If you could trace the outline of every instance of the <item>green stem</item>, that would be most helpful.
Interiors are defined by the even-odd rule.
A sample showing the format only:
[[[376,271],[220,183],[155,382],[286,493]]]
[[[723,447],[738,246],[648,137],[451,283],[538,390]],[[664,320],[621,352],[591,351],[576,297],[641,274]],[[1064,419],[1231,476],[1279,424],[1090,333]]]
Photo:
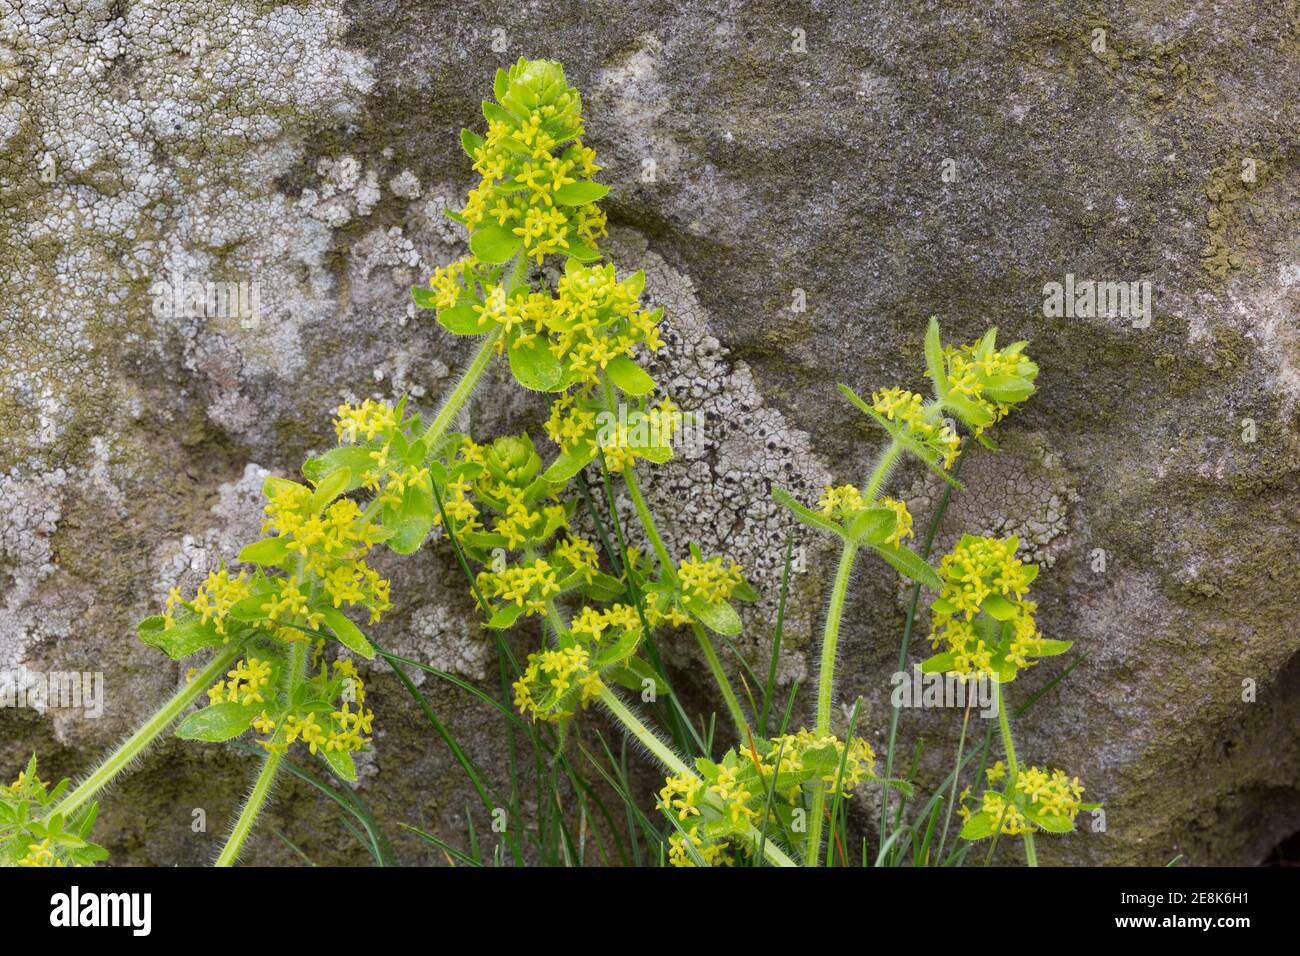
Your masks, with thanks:
[[[698,777],[679,756],[652,731],[644,725],[608,687],[603,687],[599,694],[600,703],[623,725],[624,729],[650,751],[663,765],[674,773]],[[764,840],[756,828],[750,827],[748,838],[757,847],[762,842],[764,858],[775,866],[792,867],[798,865],[770,840]]]
[[[749,722],[731,683],[723,669],[715,648],[703,626],[699,622],[692,620],[692,628],[711,672],[721,691],[730,715],[737,730],[739,742],[743,744],[749,737]]]
[[[846,540],[841,554],[828,608],[823,637],[817,699],[816,730],[819,735],[829,735],[838,634],[846,598],[847,589],[858,547]],[[814,867],[819,866],[825,795],[824,787],[818,786],[812,792],[805,856],[806,865]]]
[[[624,481],[644,530],[660,562],[665,578],[673,581],[676,576],[676,567],[657,528],[657,525],[640,490],[633,462],[628,462],[625,466],[623,472]]]
[[[1005,753],[1008,761],[1007,774],[1007,799],[1014,791],[1018,777],[1018,763],[1002,686],[1001,682],[995,682],[999,724]],[[1037,867],[1036,850],[1032,832],[1025,832],[1024,839],[1028,866]]]
[[[918,582],[913,585],[910,603],[899,649],[897,672],[906,670],[907,658],[914,627],[922,584]],[[929,525],[920,557],[928,561],[938,529],[950,501],[954,485],[945,483],[943,493]],[[895,704],[891,704],[890,726],[885,761],[885,779],[892,779],[895,748],[900,717],[900,708]],[[891,803],[891,790],[887,787],[882,791],[880,831],[881,845],[889,838],[889,814]],[[965,441],[951,471],[954,480],[959,476],[965,457],[972,445],[971,441]]]
[[[816,727],[818,733],[824,735],[830,733],[830,719],[838,634],[846,598],[847,589],[858,548],[855,544],[846,541],[842,551],[830,599],[824,631],[818,689]]]
[[[106,786],[132,762],[160,734],[174,723],[185,709],[218,680],[239,654],[240,646],[233,644],[218,653],[203,670],[178,691],[133,734],[108,757],[76,788],[53,809],[49,815],[60,814],[66,819]]]
[[[263,807],[269,794],[283,756],[282,752],[269,752],[266,759],[227,842],[214,865],[218,867],[229,867],[233,866]]]
[[[498,326],[485,337],[471,363],[435,418],[422,437],[427,448],[432,449],[434,445],[445,433],[472,393],[483,373],[489,364],[504,327]]]
[[[873,470],[863,494],[864,499],[869,505],[874,503],[884,481],[893,465],[903,450],[902,445],[892,438],[889,444],[884,451]]]
[[[710,671],[719,687],[738,735],[738,740],[743,743],[748,737],[750,724],[732,684],[723,668],[715,647],[706,630],[697,622],[693,620],[692,625],[695,635],[707,661]],[[667,549],[653,516],[640,490],[633,462],[628,462],[623,469],[624,481],[642,526],[658,557],[665,579],[670,582],[676,580],[676,565]]]

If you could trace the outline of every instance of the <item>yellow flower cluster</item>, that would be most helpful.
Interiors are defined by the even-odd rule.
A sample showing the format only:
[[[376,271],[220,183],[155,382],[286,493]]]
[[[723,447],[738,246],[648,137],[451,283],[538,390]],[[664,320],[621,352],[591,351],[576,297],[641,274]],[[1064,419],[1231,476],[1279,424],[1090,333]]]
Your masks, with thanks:
[[[839,486],[825,486],[823,495],[818,502],[818,508],[823,515],[834,521],[843,521],[851,518],[867,506],[858,488],[850,484]]]
[[[563,364],[570,384],[596,384],[611,359],[631,355],[639,344],[656,351],[663,343],[658,329],[663,309],[645,310],[639,305],[643,279],[640,273],[618,282],[612,265],[570,266],[558,281],[555,296],[540,290],[508,297],[500,284],[489,290],[484,300],[472,307],[482,331],[497,325],[514,334],[511,348],[530,346],[537,340],[545,341],[552,355]]]
[[[859,513],[869,506],[855,485],[848,484],[839,486],[825,486],[823,495],[817,503],[821,514],[833,521],[848,523]],[[892,510],[896,517],[895,529],[884,541],[888,544],[900,545],[903,538],[914,536],[912,518],[904,502],[883,496],[874,506]]]
[[[514,705],[523,713],[543,720],[556,721],[572,716],[575,703],[585,707],[604,687],[598,672],[591,667],[590,655],[586,649],[576,645],[558,649],[541,651],[530,654],[524,674],[512,685],[515,692]]]
[[[164,619],[166,629],[174,626],[176,613],[179,609],[187,607],[200,616],[203,624],[213,621],[218,635],[226,636],[226,617],[231,607],[249,595],[251,591],[244,571],[234,578],[224,568],[209,573],[203,584],[198,587],[191,601],[185,602],[178,587],[172,587],[169,591]]]
[[[611,472],[620,473],[637,458],[648,458],[661,462],[671,455],[673,438],[682,425],[682,412],[670,399],[664,398],[644,413],[634,412],[620,419],[595,407],[590,399],[593,390],[588,386],[558,397],[552,401],[550,415],[544,426],[546,433],[564,454],[602,453]]]
[[[949,468],[957,458],[960,448],[960,438],[947,422],[935,422],[925,413],[925,402],[921,395],[899,388],[889,388],[872,393],[872,407],[875,412],[890,421],[902,425],[913,440],[934,452],[941,460],[944,468]]]
[[[508,566],[498,571],[482,571],[476,577],[476,585],[488,600],[500,600],[523,606],[527,615],[544,613],[546,600],[561,591],[559,580],[560,569],[545,558],[539,557],[528,563]]]
[[[263,695],[263,691],[270,683],[273,669],[271,663],[251,656],[247,659],[239,661],[232,670],[227,673],[227,678],[217,682],[207,693],[211,704],[226,703],[234,703],[246,706],[256,703],[265,703],[266,699]]]
[[[31,844],[26,855],[17,861],[16,865],[20,867],[64,867],[68,865],[66,861],[56,855],[51,846],[51,840],[47,838],[39,842]]]
[[[722,556],[704,560],[685,559],[679,565],[678,574],[684,595],[709,603],[719,603],[728,600],[735,589],[745,582],[739,566],[729,558],[724,568]]]
[[[34,754],[25,770],[21,771],[11,785],[0,784],[0,860],[21,867],[62,867],[91,865],[108,857],[108,853],[100,847],[85,842],[78,834],[78,827],[66,831],[47,818],[56,800],[63,795],[68,780],[53,789],[36,774],[36,760]]]
[[[733,858],[729,852],[729,844],[723,840],[708,840],[701,836],[699,826],[695,823],[685,830],[691,846],[708,867],[733,865]],[[687,848],[687,841],[678,831],[669,835],[669,853],[668,858],[671,865],[683,868],[696,867],[695,859]]]
[[[1034,832],[1038,828],[1033,821],[1045,815],[1073,824],[1082,808],[1081,796],[1085,790],[1078,777],[1072,777],[1057,768],[1047,771],[1032,766],[1026,769],[1019,768],[1010,801],[1003,792],[986,789],[976,812],[988,814],[994,827],[1004,835],[1013,836]],[[1005,780],[1007,770],[1003,762],[999,761],[985,772],[990,787]],[[974,812],[964,803],[969,798],[971,787],[963,789],[958,812],[964,822],[970,820]]]
[[[595,643],[600,642],[606,631],[619,634],[641,630],[641,621],[636,609],[627,605],[617,603],[599,610],[585,604],[569,625],[570,632],[575,635],[588,638]]]
[[[340,404],[337,408],[334,422],[337,438],[340,444],[356,444],[362,441],[369,442],[374,440],[377,436],[390,434],[398,425],[397,417],[394,409],[387,404],[366,398],[360,405]]]
[[[1022,353],[1024,342],[999,350],[981,348],[980,344],[945,349],[946,376],[948,393],[981,407],[991,416],[992,421],[975,425],[975,434],[979,434],[1005,417],[1022,398],[997,400],[988,394],[989,381],[1022,380],[1031,384],[1037,374],[1037,365]]]
[[[816,784],[830,794],[849,799],[858,783],[874,778],[875,756],[866,740],[852,739],[847,750],[838,738],[803,729],[796,733],[778,736],[741,752],[729,751],[720,763],[701,762],[702,777],[690,771],[669,776],[658,794],[659,804],[676,818],[691,839],[690,844],[709,863],[719,859],[715,854],[729,850],[732,838],[743,837],[747,846],[750,828],[764,824],[769,789],[775,777],[783,782],[772,794],[788,810],[804,807],[805,787]],[[694,865],[694,860],[680,834],[675,842],[670,836],[670,862],[679,866]],[[767,823],[778,818],[774,812]],[[700,824],[708,836],[701,836]]]
[[[1043,652],[1044,642],[1034,619],[1037,603],[1024,597],[1037,572],[1036,566],[1026,565],[1014,557],[1019,543],[1015,537],[999,539],[966,535],[940,562],[939,572],[944,584],[941,594],[932,604],[932,646],[936,649],[944,645],[953,656],[952,672],[960,674],[998,674],[999,655],[1019,670],[1035,663],[1028,658]],[[1010,640],[1005,649],[990,645],[978,632],[975,619],[989,599],[997,599],[1004,604],[997,620],[1011,627]]]
[[[775,767],[777,752],[781,753],[781,773],[797,773],[814,762],[810,757],[811,752],[817,751],[824,756],[828,751],[834,754],[828,765],[823,757],[815,762],[823,768],[820,778],[829,796],[840,795],[846,799],[850,798],[855,787],[874,773],[875,763],[874,753],[867,741],[856,737],[850,742],[847,757],[844,757],[844,745],[835,735],[819,735],[805,728],[795,734],[772,738],[772,747],[759,761],[768,773]],[[793,790],[789,798],[793,801],[795,794]],[[843,763],[842,776],[840,768],[842,759]]]
[[[365,707],[365,687],[351,660],[344,659],[333,662],[333,681],[329,679],[324,669],[313,682],[321,688],[342,686],[351,690],[322,723],[321,710],[285,714],[278,723],[264,711],[252,724],[253,729],[265,736],[258,743],[269,751],[283,753],[294,743],[300,741],[313,755],[322,749],[325,753],[361,751],[370,744],[373,720],[373,711]]]
[[[367,399],[359,405],[341,404],[336,410],[334,425],[340,444],[350,445],[381,442],[369,451],[370,465],[357,476],[366,489],[375,493],[379,505],[399,506],[408,487],[416,487],[428,492],[431,487],[430,471],[422,464],[398,461],[394,451],[394,442],[400,434],[398,411],[388,404]]]
[[[370,623],[376,623],[390,607],[390,583],[367,565],[363,557],[380,540],[380,529],[351,499],[338,498],[319,514],[313,509],[311,489],[295,482],[275,478],[270,483],[262,531],[288,536],[287,551],[299,555],[303,570],[321,578],[326,593],[336,608],[344,604],[365,606],[368,610]],[[289,623],[299,616],[307,616],[309,626],[319,627],[319,614],[308,615],[307,597],[294,579],[276,579],[261,609],[269,619]]]
[[[545,255],[570,251],[578,241],[594,249],[597,238],[605,233],[606,217],[594,204],[566,205],[559,191],[567,185],[591,179],[600,169],[593,151],[582,144],[581,95],[565,82],[560,64],[549,61],[521,61],[510,69],[504,91],[498,88],[500,108],[489,111],[487,134],[472,150],[473,168],[483,179],[471,191],[461,215],[472,232],[489,222],[521,238],[524,250],[540,263]]]
[[[879,505],[893,511],[896,516],[895,530],[884,540],[888,544],[900,545],[903,538],[914,537],[912,517],[905,503],[889,497],[885,497],[880,500]]]

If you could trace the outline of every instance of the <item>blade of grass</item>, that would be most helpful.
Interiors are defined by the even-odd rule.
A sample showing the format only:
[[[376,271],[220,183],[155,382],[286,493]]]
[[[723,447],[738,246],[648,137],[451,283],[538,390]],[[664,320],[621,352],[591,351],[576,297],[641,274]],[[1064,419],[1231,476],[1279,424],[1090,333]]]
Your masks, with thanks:
[[[793,541],[793,530],[789,530],[787,534],[782,581],[774,637],[767,678],[764,688],[763,704],[758,721],[760,733],[767,735],[768,719],[775,689],[775,680],[783,632],[784,619],[787,600]]]

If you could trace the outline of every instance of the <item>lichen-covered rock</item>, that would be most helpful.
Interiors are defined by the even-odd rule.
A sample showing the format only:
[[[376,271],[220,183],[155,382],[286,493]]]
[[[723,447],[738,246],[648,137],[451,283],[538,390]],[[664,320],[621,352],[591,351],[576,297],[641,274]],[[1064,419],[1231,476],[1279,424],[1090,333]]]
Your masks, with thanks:
[[[495,68],[523,54],[558,58],[587,97],[588,138],[606,165],[615,262],[647,271],[647,292],[669,310],[657,376],[704,425],[701,440],[645,481],[673,545],[733,553],[763,590],[738,649],[765,663],[788,524],[766,493],[775,481],[810,499],[825,481],[858,481],[880,439],[833,387],[924,386],[920,341],[930,313],[959,341],[995,322],[1040,362],[1039,393],[1000,429],[1001,455],[972,454],[935,541],[943,549],[961,533],[1017,533],[1044,570],[1036,585],[1043,628],[1088,656],[1017,725],[1027,759],[1071,768],[1107,806],[1106,828],[1043,846],[1045,859],[1121,863],[1253,863],[1300,826],[1300,601],[1300,413],[1300,257],[1295,140],[1300,19],[1293,5],[1217,0],[1189,12],[1178,4],[695,4],[256,3],[0,0],[0,616],[0,690],[53,671],[103,671],[107,698],[102,719],[54,709],[0,712],[0,759],[11,768],[35,745],[49,773],[76,773],[183,677],[132,636],[169,586],[210,567],[257,531],[256,487],[264,471],[286,474],[329,441],[329,410],[342,399],[407,395],[430,406],[465,364],[465,348],[412,308],[406,287],[463,252],[460,229],[441,216],[470,182],[456,132],[476,120]],[[225,748],[165,744],[106,804],[102,831],[118,862],[205,862],[245,786],[247,757]],[[462,772],[394,679],[380,676],[371,689],[381,731],[358,790],[390,831],[404,821],[456,835],[475,799]],[[450,552],[438,542],[389,567],[400,609],[375,632],[388,649],[494,688],[496,662]],[[862,722],[880,751],[907,593],[880,563],[863,558],[851,593],[837,702],[865,696]],[[827,543],[797,532],[782,684],[808,676],[831,558]],[[286,783],[267,822],[318,862],[358,861],[358,847],[305,785]],[[481,767],[501,773],[508,755],[501,720],[452,687],[411,674]],[[1044,284],[1149,281],[1149,312],[1045,311]],[[475,426],[486,434],[538,421],[539,405],[491,373],[474,403]],[[905,711],[901,733],[937,756],[957,730],[959,713]],[[923,530],[942,489],[918,471],[894,476]],[[664,643],[692,696],[706,700],[690,640]],[[263,862],[297,859],[267,828],[250,852]],[[1016,695],[1042,688],[1060,663],[1023,676]],[[401,859],[429,859],[415,841],[397,841]]]

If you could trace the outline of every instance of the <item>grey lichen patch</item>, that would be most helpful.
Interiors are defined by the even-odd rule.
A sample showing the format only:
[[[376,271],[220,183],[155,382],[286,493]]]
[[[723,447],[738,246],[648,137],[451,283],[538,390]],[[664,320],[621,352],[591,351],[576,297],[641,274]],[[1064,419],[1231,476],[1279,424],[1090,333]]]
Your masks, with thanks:
[[[712,333],[708,312],[700,303],[691,279],[668,265],[637,232],[616,229],[610,243],[611,256],[625,270],[645,269],[647,297],[666,311],[663,327],[665,346],[646,363],[663,392],[699,424],[673,461],[660,467],[640,467],[650,504],[676,556],[685,556],[688,542],[694,541],[706,555],[726,554],[740,563],[763,599],[744,615],[747,629],[740,645],[748,654],[763,653],[772,635],[782,579],[787,531],[794,525],[788,513],[771,499],[770,486],[780,484],[803,501],[815,501],[833,473],[814,451],[808,434],[790,424],[779,410],[766,403],[745,361],[734,358]],[[822,597],[814,579],[833,542],[801,533],[797,568],[792,574],[785,641],[793,652],[809,642]],[[627,498],[619,502],[623,526],[635,529],[636,517]],[[788,680],[800,676],[793,658],[781,672]],[[633,529],[634,541],[646,545]]]
[[[960,475],[964,490],[952,494],[934,543],[932,554],[938,559],[964,534],[1020,538],[1019,558],[1050,569],[1068,541],[1070,501],[1075,497],[1060,457],[1052,451],[1047,434],[1011,431],[1007,436],[1002,453],[991,454],[981,449],[971,449]],[[925,471],[903,495],[921,536],[934,514],[945,485],[937,476]]]

